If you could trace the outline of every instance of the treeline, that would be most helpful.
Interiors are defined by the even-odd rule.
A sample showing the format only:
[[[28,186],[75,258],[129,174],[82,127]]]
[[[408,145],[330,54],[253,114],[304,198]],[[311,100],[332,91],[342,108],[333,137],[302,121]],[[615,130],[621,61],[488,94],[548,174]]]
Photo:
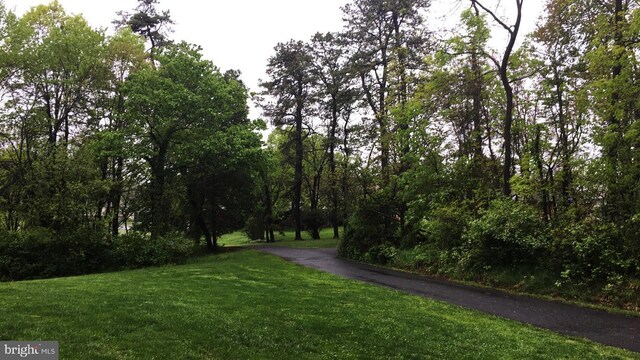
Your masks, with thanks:
[[[248,92],[236,71],[223,72],[203,58],[199,46],[171,42],[167,35],[171,20],[169,12],[157,10],[157,0],[140,0],[133,12],[121,12],[116,22],[118,30],[113,36],[92,27],[80,16],[68,15],[57,2],[35,7],[19,18],[0,4],[0,279],[15,279],[72,274],[177,261],[192,253],[203,239],[211,250],[216,248],[216,237],[225,231],[243,226],[245,217],[259,192],[255,192],[264,161],[258,129],[265,126],[248,120]]]
[[[426,22],[430,1],[353,0],[343,8],[344,30],[338,33],[318,34],[308,41],[293,40],[277,45],[267,67],[268,78],[263,84],[261,107],[276,128],[267,150],[276,169],[266,176],[263,205],[267,228],[272,228],[273,219],[289,219],[298,236],[305,227],[316,237],[319,225],[332,224],[337,237],[340,224],[346,227],[340,250],[344,256],[462,277],[499,279],[542,291],[583,293],[586,288],[605,298],[638,305],[640,294],[640,102],[639,69],[640,7],[637,1],[547,0],[546,10],[533,33],[523,34],[520,28],[523,0],[513,0],[504,10],[484,1],[472,0],[461,14],[459,24],[451,35],[435,34]],[[490,48],[491,28],[505,41],[501,49]]]

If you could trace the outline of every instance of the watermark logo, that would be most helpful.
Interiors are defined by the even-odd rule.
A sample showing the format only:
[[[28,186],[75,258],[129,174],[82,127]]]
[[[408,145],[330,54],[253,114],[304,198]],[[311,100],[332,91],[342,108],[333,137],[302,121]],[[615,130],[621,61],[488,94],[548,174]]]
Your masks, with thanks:
[[[40,342],[34,341],[0,341],[0,360],[28,359],[43,360],[59,360],[58,341],[53,341]]]

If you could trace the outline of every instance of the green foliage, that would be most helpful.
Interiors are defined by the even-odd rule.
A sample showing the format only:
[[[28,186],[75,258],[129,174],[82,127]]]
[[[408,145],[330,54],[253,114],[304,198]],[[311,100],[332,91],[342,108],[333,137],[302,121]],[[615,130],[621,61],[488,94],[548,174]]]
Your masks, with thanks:
[[[499,199],[493,201],[487,210],[481,213],[480,217],[471,221],[468,228],[463,237],[471,266],[499,266],[536,263],[545,254],[549,247],[549,240],[545,225],[542,221],[536,209],[529,205],[508,199]]]
[[[343,256],[353,258],[360,258],[366,254],[372,248],[385,244],[393,245],[397,243],[400,237],[400,220],[393,209],[392,202],[385,196],[367,198],[360,202],[354,212],[348,220],[348,225],[345,232],[344,238],[339,247],[339,253]]]
[[[302,211],[301,215],[304,228],[310,233],[315,230],[325,226],[329,223],[329,220],[326,211],[319,209],[310,209]]]
[[[140,233],[130,233],[132,234],[121,235],[114,239],[112,244],[113,260],[117,263],[119,267],[130,268],[135,268],[181,263],[185,261],[190,256],[194,254],[195,246],[193,240],[186,238],[178,233],[169,234],[152,240],[148,235]]]
[[[616,246],[620,237],[620,229],[617,225],[591,219],[563,224],[555,228],[553,247],[553,253],[562,278],[557,282],[558,286],[604,286],[618,275],[634,273],[633,263],[621,253],[621,246]]]
[[[75,275],[106,270],[112,263],[108,241],[102,237],[102,232],[98,223],[93,227],[83,228],[57,233],[50,229],[42,228],[36,228],[14,232],[4,230],[0,231],[0,280],[5,281]]]
[[[368,250],[363,256],[363,259],[369,262],[385,265],[391,261],[397,256],[398,252],[396,247],[388,243],[382,243],[384,244],[377,245],[370,248]]]
[[[448,250],[444,250],[433,244],[426,243],[417,245],[415,247],[406,249],[398,249],[396,254],[391,263],[394,267],[416,271],[422,271],[434,274],[447,274],[454,270],[457,264],[454,258]]]
[[[265,224],[264,220],[262,216],[253,216],[248,218],[245,222],[245,227],[244,231],[249,240],[264,240],[265,236]]]
[[[0,230],[0,281],[8,281],[76,275],[127,268],[135,268],[183,262],[195,253],[194,242],[178,234],[171,234],[152,241],[147,234],[137,233],[124,234],[111,239],[105,236],[106,231],[102,225],[97,223],[90,227],[84,227],[58,233],[48,228],[36,228],[14,232],[13,231]]]
[[[448,249],[455,248],[461,245],[463,241],[462,236],[467,228],[468,224],[472,217],[468,204],[464,202],[453,202],[438,206],[429,212],[426,218],[422,218],[416,227],[417,231],[417,242],[425,242],[436,245],[440,249]]]

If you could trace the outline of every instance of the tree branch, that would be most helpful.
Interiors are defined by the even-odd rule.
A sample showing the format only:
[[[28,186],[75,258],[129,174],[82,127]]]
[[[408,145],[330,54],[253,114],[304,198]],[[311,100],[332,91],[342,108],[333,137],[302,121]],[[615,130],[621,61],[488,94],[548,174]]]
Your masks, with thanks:
[[[477,0],[471,0],[471,1],[474,6],[476,5],[483,9],[483,10],[491,16],[494,20],[511,34],[512,34],[513,31],[510,26],[509,26],[498,17],[495,13],[490,10]],[[520,7],[523,0],[516,0],[516,1]]]

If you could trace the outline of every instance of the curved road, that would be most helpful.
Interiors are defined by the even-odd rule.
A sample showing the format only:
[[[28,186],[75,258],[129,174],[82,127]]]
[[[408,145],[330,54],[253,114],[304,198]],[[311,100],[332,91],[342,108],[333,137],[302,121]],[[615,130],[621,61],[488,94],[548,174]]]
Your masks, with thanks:
[[[424,277],[348,261],[336,257],[336,249],[301,249],[263,246],[256,249],[264,252],[279,256],[292,262],[348,278],[395,289],[405,292],[439,300],[540,327],[571,336],[586,338],[603,344],[640,352],[640,317],[628,316],[556,302],[509,294],[498,290],[473,287],[454,283],[444,280]]]

